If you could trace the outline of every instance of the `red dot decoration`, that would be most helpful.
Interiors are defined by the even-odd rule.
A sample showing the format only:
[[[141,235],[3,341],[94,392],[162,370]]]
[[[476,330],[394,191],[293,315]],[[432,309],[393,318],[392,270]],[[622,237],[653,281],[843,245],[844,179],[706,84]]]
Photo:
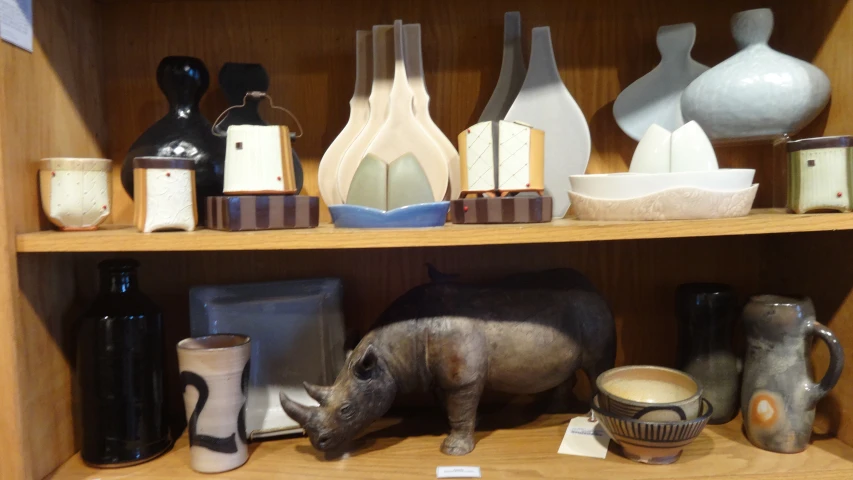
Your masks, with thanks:
[[[171,176],[170,172],[167,172],[166,175],[166,177],[170,177]]]
[[[281,181],[281,176],[278,176],[277,179],[279,181]]]
[[[104,210],[108,209],[107,208],[107,205],[103,205],[102,208]]]
[[[463,209],[464,212],[467,212],[469,208],[468,206],[464,206]]]
[[[526,186],[527,187],[529,188],[530,187],[530,183],[527,183]]]
[[[54,177],[56,176],[56,173],[55,172],[51,172],[51,176]]]
[[[837,192],[837,197],[840,198],[843,196],[842,192]]]

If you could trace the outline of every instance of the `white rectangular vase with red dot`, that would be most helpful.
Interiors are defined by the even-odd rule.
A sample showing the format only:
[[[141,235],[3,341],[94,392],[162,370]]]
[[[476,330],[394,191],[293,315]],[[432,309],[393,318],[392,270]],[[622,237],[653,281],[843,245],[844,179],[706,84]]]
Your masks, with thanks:
[[[289,128],[282,126],[267,126],[235,125],[228,128],[224,181],[224,194],[229,195],[280,194],[297,194]]]
[[[136,157],[134,161],[134,223],[139,231],[146,233],[158,231],[176,230],[191,231],[195,230],[198,220],[198,209],[196,193],[196,178],[195,163],[194,159],[171,157]]]

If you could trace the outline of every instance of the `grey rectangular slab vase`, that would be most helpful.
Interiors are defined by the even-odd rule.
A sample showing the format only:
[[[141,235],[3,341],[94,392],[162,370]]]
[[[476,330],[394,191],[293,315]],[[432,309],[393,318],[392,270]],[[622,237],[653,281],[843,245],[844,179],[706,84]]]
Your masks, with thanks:
[[[305,392],[302,381],[323,385],[331,384],[345,361],[342,304],[342,285],[340,279],[326,278],[305,280],[195,287],[190,290],[190,313],[191,333],[193,337],[219,333],[243,334],[250,337],[252,346],[248,401],[246,411],[246,432],[251,441],[303,431],[299,425],[284,413],[279,400],[281,390],[307,404],[316,404]]]

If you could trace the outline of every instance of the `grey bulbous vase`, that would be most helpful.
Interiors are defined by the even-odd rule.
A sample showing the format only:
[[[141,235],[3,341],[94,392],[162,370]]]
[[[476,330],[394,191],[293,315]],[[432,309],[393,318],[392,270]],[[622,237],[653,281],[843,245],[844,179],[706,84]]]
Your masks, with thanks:
[[[163,59],[158,66],[157,83],[169,102],[169,110],[166,115],[151,126],[133,143],[125,157],[121,173],[122,185],[130,196],[134,197],[133,180],[133,158],[147,156],[191,158],[196,163],[196,189],[199,208],[203,209],[206,204],[203,198],[222,194],[224,173],[225,139],[215,136],[211,130],[212,124],[200,113],[199,102],[209,86],[209,73],[203,62],[197,58],[189,57],[170,56]]]
[[[754,296],[743,310],[743,318],[747,344],[741,398],[745,435],[757,447],[779,453],[797,453],[806,449],[810,440],[817,402],[833,388],[839,379],[844,365],[843,349],[833,333],[817,321],[814,306],[809,298],[793,298],[771,295]],[[831,356],[826,375],[816,384],[811,376],[810,348],[812,335],[827,343]]]
[[[709,423],[718,424],[726,423],[734,418],[738,411],[738,392],[740,385],[741,361],[733,350],[733,329],[739,313],[737,296],[729,286],[715,283],[690,283],[681,285],[676,289],[676,313],[679,323],[679,369],[691,375],[701,383],[704,389],[704,397],[712,404],[713,410]]]

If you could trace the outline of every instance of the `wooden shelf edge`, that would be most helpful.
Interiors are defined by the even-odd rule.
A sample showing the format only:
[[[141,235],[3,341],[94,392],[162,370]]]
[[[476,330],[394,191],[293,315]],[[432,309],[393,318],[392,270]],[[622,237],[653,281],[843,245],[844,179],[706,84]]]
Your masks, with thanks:
[[[404,429],[399,419],[382,419],[366,436],[362,446],[345,458],[329,460],[316,453],[304,437],[251,444],[249,461],[239,469],[217,475],[225,479],[258,480],[277,477],[346,479],[389,478],[407,480],[434,478],[436,466],[473,465],[481,467],[484,478],[540,479],[677,480],[790,480],[807,478],[811,480],[837,480],[853,478],[853,449],[837,439],[816,439],[805,452],[798,454],[775,454],[751,446],[741,433],[741,420],[737,419],[725,425],[707,427],[697,439],[686,448],[678,462],[664,466],[642,465],[626,459],[611,451],[604,460],[556,454],[570,415],[543,415],[532,422],[510,428],[478,432],[476,449],[465,457],[449,457],[438,452],[443,436],[434,427],[414,428],[414,436],[401,436],[401,432],[411,430],[411,424]],[[55,471],[49,479],[83,479],[142,478],[161,480],[176,478],[211,478],[191,471],[189,464],[189,447],[185,436],[177,441],[175,447],[163,456],[142,465],[120,469],[100,470],[86,467],[77,454]]]
[[[143,234],[130,227],[110,226],[91,232],[70,232],[46,231],[18,234],[16,241],[17,251],[22,253],[49,252],[224,251],[255,250],[307,250],[463,246],[557,243],[743,235],[844,230],[853,230],[853,213],[793,215],[778,209],[759,209],[744,217],[726,219],[647,222],[600,222],[563,219],[541,224],[457,225],[448,224],[442,227],[421,229],[340,229],[326,223],[314,229],[243,232],[222,232],[203,229],[193,232],[163,232]]]

